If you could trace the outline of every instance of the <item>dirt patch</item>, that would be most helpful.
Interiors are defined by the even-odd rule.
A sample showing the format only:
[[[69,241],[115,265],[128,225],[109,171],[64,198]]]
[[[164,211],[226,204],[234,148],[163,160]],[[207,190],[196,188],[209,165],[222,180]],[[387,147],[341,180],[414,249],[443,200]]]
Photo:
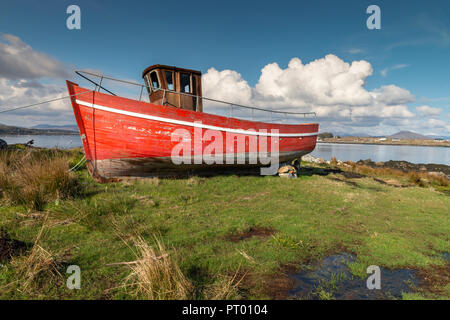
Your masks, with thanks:
[[[294,285],[294,280],[292,279],[288,276],[286,271],[285,270],[286,273],[284,273],[276,277],[272,277],[268,282],[271,282],[267,284],[266,283],[267,293],[268,295],[271,299],[276,300],[285,300],[289,298],[288,291],[290,287],[291,289]]]
[[[298,172],[299,175],[303,176],[318,175],[322,176],[326,176],[330,174],[334,174],[343,173],[343,171],[339,169],[331,168],[314,167],[310,167],[302,166]]]
[[[362,174],[350,171],[342,171],[341,173],[345,178],[350,179],[355,179],[364,178],[367,176]]]
[[[444,287],[450,283],[450,264],[448,261],[445,265],[441,266],[432,266],[428,268],[419,270],[418,275],[423,281],[420,289],[435,294],[441,295],[445,295]]]
[[[341,179],[336,177],[329,177],[329,179],[335,181],[342,182],[354,187],[359,187],[357,183],[353,181],[347,179],[359,179],[368,177],[373,179],[376,182],[383,185],[395,187],[400,188],[405,188],[409,187],[409,185],[403,184],[401,184],[397,181],[392,179],[387,181],[374,177],[369,177],[369,176],[350,171],[343,171],[339,173],[346,179]]]
[[[2,262],[6,262],[10,260],[12,256],[14,256],[18,255],[22,253],[26,250],[27,246],[25,242],[19,241],[20,240],[11,239],[8,233],[4,230],[0,231],[0,263]]]
[[[258,227],[254,226],[256,227],[250,227],[247,231],[238,233],[229,234],[225,236],[225,239],[232,242],[239,242],[248,239],[252,237],[259,237],[263,238],[268,237],[274,234],[275,230],[271,228],[263,227]]]
[[[398,188],[406,188],[410,187],[410,186],[406,184],[402,184],[397,181],[398,180],[390,179],[385,181],[377,178],[371,178],[375,181],[383,185],[385,185]]]
[[[271,299],[272,300],[284,300],[289,299],[288,293],[294,286],[294,280],[289,277],[289,274],[295,273],[297,271],[298,267],[294,265],[287,264],[280,267],[275,273],[262,275],[248,272],[242,281],[240,290],[245,300],[256,294],[257,296],[262,295]]]

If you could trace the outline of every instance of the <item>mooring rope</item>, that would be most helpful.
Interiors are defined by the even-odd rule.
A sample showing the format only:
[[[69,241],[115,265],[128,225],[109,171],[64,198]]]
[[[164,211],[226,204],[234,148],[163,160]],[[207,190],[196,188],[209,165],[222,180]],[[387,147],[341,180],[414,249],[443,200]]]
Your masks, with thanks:
[[[85,156],[83,156],[81,160],[74,166],[68,171],[71,172],[75,170],[85,162],[86,160]]]
[[[8,109],[0,111],[0,115],[2,113],[10,112],[18,110],[32,107],[47,103],[53,102],[56,101],[61,100],[75,96],[88,93],[95,91],[96,90],[91,90],[83,92],[62,97],[44,101],[28,105],[19,107],[15,107]]]

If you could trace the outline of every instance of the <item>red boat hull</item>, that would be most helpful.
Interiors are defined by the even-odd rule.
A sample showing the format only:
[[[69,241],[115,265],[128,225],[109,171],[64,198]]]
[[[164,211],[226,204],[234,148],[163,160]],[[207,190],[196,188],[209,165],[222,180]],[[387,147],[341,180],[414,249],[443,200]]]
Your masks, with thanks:
[[[280,163],[295,159],[314,150],[318,132],[318,123],[289,125],[249,121],[148,103],[88,90],[74,83],[67,81],[73,109],[85,152],[88,167],[92,175],[100,180],[127,176],[137,176],[142,177],[176,175],[188,172],[192,170],[237,167],[260,167],[268,164],[260,161],[249,163],[236,163],[226,164],[225,158],[243,156],[247,161],[256,153],[263,151],[271,152],[273,143],[278,144]],[[192,163],[174,164],[172,154],[175,147],[180,144],[181,139],[174,139],[175,132],[181,131],[193,137],[190,153],[193,157]],[[232,136],[232,144],[226,145],[222,153],[212,152],[219,158],[224,157],[223,164],[219,161],[211,164],[202,159],[202,152],[215,140],[221,136],[224,143]],[[214,135],[215,139],[206,139],[205,134]],[[235,141],[244,142],[240,147]]]

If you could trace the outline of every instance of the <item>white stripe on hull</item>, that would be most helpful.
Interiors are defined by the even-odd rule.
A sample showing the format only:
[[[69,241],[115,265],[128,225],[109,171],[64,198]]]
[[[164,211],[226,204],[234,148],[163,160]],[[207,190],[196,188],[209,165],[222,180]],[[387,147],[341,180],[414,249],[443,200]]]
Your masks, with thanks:
[[[213,130],[236,133],[237,134],[253,135],[275,137],[305,137],[318,135],[318,132],[308,133],[282,133],[260,132],[248,130],[237,129],[221,127],[209,125],[204,124],[196,122],[192,122],[167,118],[144,114],[118,109],[91,103],[85,102],[77,99],[76,102],[77,104],[96,109],[108,112],[141,118],[145,119],[158,121],[186,126],[195,127]]]

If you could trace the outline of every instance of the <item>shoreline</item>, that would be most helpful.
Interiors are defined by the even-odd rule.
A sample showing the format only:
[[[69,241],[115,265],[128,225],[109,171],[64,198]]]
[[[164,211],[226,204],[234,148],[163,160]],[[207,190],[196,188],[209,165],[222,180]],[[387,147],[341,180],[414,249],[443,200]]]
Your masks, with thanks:
[[[317,141],[317,144],[349,144],[370,145],[378,145],[397,146],[401,146],[422,147],[435,147],[450,148],[450,144],[448,145],[440,145],[420,144],[399,143],[385,143],[379,142],[381,143],[374,142],[370,142],[356,141],[358,142],[350,141]]]
[[[377,161],[373,161],[370,159],[361,159],[357,161],[346,161],[334,158],[337,165],[346,165],[353,164],[364,165],[369,166],[373,168],[386,168],[398,170],[405,172],[410,172],[414,171],[419,172],[426,172],[430,174],[443,175],[450,179],[450,165],[431,163],[413,163],[408,161],[400,160]],[[318,164],[324,164],[331,165],[334,160],[327,160],[310,155],[312,154],[308,154],[302,157],[302,161],[315,163]]]
[[[33,133],[27,134],[0,134],[0,137],[11,137],[30,136],[76,136],[78,135],[79,137],[79,133],[70,133],[64,132],[66,133],[41,133],[31,134]]]
[[[434,140],[429,140],[430,143],[423,142],[424,140],[413,140],[409,142],[404,142],[388,141],[390,140],[384,141],[374,141],[370,140],[366,141],[362,140],[357,141],[351,140],[346,140],[340,139],[338,140],[334,138],[327,138],[324,140],[318,140],[317,143],[330,144],[349,144],[372,145],[379,145],[402,146],[409,146],[432,147],[437,147],[450,148],[450,142],[445,141],[443,142],[430,142]]]

